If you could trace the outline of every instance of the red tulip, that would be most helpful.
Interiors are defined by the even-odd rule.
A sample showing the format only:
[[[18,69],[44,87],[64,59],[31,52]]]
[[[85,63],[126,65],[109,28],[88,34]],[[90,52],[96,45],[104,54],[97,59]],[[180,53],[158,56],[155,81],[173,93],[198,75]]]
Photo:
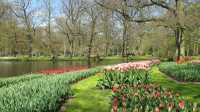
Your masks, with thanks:
[[[116,98],[114,98],[113,103],[113,112],[117,112],[118,108],[118,99]]]
[[[182,109],[184,109],[185,103],[182,99],[179,103],[179,107]]]
[[[160,97],[161,96],[160,92],[157,91],[155,94],[155,97]]]
[[[112,89],[113,94],[114,93],[118,91],[118,88],[113,86]]]

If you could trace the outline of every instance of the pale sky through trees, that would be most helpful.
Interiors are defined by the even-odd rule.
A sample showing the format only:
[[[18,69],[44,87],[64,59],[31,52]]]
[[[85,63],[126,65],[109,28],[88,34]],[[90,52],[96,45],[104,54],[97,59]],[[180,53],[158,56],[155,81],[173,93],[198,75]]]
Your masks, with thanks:
[[[88,49],[89,43],[93,50],[91,55],[96,55],[95,53],[101,53],[97,55],[122,55],[124,50],[126,53],[133,52],[137,55],[143,55],[147,54],[170,57],[175,55],[176,51],[175,35],[176,29],[179,34],[181,30],[181,37],[186,38],[189,44],[181,45],[187,49],[187,54],[198,54],[199,49],[197,44],[193,44],[193,40],[198,40],[197,38],[199,34],[198,30],[199,18],[199,13],[200,8],[199,1],[195,0],[181,0],[177,2],[180,3],[176,6],[177,0],[141,0],[95,0],[29,0],[32,2],[24,9],[23,4],[29,3],[28,0],[6,0],[1,2],[0,19],[2,23],[1,27],[2,31],[0,34],[2,39],[1,50],[2,48],[3,55],[12,54],[28,54],[27,48],[29,48],[29,54],[38,54],[36,55],[45,54],[50,55],[51,49],[61,48],[56,54],[61,55],[69,55],[76,56],[85,55]],[[158,41],[161,44],[155,45]],[[15,49],[15,45],[20,47]],[[8,42],[4,43],[5,39]],[[105,52],[103,48],[107,49]],[[92,40],[91,44],[89,40]],[[165,47],[162,47],[164,43]],[[80,44],[83,47],[79,47]],[[49,47],[54,46],[55,48]],[[187,3],[192,1],[192,3]]]

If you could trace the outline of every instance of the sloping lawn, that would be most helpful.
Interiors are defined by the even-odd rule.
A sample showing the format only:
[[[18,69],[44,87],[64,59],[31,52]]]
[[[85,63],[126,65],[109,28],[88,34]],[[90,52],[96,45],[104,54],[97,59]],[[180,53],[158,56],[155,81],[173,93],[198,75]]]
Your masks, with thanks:
[[[74,89],[75,94],[75,98],[72,99],[67,102],[67,108],[66,112],[109,112],[110,106],[110,102],[111,90],[100,90],[96,88],[96,85],[99,78],[101,78],[101,75],[95,75],[97,76],[93,76],[85,80],[83,80],[72,86],[73,91]]]
[[[188,99],[192,101],[200,103],[200,84],[184,83],[185,84],[177,82],[176,82],[173,80],[172,80],[167,76],[159,71],[157,67],[153,67],[151,71],[152,73],[152,80],[154,83],[162,85],[163,87],[170,88],[176,92],[181,93],[181,95],[182,95]]]

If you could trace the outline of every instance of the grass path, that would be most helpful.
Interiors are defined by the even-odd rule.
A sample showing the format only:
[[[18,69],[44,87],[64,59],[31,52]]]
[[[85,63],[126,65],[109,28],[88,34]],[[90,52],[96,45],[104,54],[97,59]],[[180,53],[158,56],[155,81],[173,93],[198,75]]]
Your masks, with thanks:
[[[79,82],[78,83],[73,85],[72,88],[74,90],[75,94],[75,98],[72,99],[68,101],[67,106],[67,111],[65,112],[109,112],[110,101],[111,91],[109,90],[103,90],[103,91],[96,88],[96,84],[98,79],[101,78],[101,75],[95,75],[97,76],[93,76],[85,80],[83,80]]]
[[[153,67],[152,72],[151,70],[152,74],[152,80],[154,83],[162,85],[163,87],[170,88],[176,92],[178,92],[182,94],[183,96],[192,101],[200,103],[200,84],[195,84],[189,83],[185,84],[181,83],[178,83],[173,80],[172,80],[167,76],[159,71],[157,67]]]

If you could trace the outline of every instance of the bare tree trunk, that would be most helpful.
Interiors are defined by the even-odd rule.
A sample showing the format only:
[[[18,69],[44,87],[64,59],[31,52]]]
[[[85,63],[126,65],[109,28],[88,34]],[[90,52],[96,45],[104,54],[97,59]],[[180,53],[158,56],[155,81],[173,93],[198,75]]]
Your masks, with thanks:
[[[71,50],[70,57],[71,59],[74,55],[74,40],[72,40],[71,46]]]
[[[17,47],[16,49],[17,45],[17,35],[15,31],[14,34],[14,57],[18,56],[17,55]]]
[[[65,39],[63,42],[63,46],[64,50],[63,52],[64,58],[66,55],[66,48],[67,50],[66,45]]]
[[[91,67],[91,55],[92,49],[93,45],[92,47],[94,37],[95,35],[96,19],[98,18],[95,18],[92,22],[91,30],[91,34],[88,47],[88,56],[87,54],[88,62],[88,67]]]
[[[28,53],[29,57],[32,57],[32,45],[33,39],[31,34],[29,33],[27,36],[29,40],[27,41],[29,42],[28,47],[29,45],[28,49]]]
[[[70,34],[66,33],[66,37],[68,41],[70,49],[70,58],[74,57],[73,56],[74,48],[74,40],[71,40],[69,35]]]
[[[183,39],[182,35],[183,31],[179,28],[177,28],[175,32],[176,43],[177,55],[177,61],[179,61],[181,56],[181,47]]]
[[[123,22],[124,29],[123,27],[123,37],[122,42],[123,40],[122,45],[122,56],[125,57],[126,55],[126,47],[127,47],[126,43],[127,39],[127,24],[125,19]]]

